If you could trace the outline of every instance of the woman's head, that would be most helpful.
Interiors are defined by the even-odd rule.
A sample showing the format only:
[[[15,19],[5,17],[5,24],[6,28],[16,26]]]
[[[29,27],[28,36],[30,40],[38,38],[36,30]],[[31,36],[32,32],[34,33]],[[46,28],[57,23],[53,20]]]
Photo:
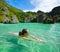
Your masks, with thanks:
[[[28,36],[28,32],[27,29],[23,29],[22,32],[19,32],[19,36],[24,36],[22,37]]]

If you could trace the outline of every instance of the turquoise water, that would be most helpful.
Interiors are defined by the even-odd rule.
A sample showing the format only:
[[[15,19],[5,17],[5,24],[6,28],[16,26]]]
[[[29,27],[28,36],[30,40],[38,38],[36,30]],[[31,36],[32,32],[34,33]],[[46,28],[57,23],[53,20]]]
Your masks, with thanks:
[[[60,23],[52,24],[48,24],[34,23],[20,23],[18,24],[0,24],[0,52],[14,52],[12,51],[17,52],[60,52]],[[27,41],[20,38],[14,35],[6,33],[9,32],[18,32],[23,29],[24,28],[25,28],[29,30],[29,33],[41,39],[45,40],[45,42],[39,42]]]

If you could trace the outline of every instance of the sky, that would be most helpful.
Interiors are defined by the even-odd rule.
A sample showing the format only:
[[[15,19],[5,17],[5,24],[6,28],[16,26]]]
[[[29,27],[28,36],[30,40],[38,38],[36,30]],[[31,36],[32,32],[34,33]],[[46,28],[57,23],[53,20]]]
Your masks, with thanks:
[[[28,11],[37,12],[39,10],[43,11],[44,12],[50,12],[54,7],[59,6],[60,6],[60,0],[6,0],[7,3],[15,7],[24,11]]]

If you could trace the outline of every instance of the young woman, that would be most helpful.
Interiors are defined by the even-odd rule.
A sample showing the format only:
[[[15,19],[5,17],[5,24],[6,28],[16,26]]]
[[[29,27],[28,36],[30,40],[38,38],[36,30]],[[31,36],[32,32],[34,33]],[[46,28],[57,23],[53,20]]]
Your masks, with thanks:
[[[25,39],[26,40],[39,42],[43,42],[43,40],[35,37],[36,36],[31,35],[30,36],[27,30],[28,29],[23,29],[20,33],[19,31],[19,34],[17,33],[10,32],[8,33],[13,34],[20,37],[21,38]],[[26,37],[29,36],[31,37],[31,39]]]

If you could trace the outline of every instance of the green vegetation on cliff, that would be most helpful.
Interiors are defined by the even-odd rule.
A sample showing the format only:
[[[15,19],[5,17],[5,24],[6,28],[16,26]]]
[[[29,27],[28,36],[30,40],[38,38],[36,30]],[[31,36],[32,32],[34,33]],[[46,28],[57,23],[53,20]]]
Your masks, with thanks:
[[[4,20],[5,16],[9,18],[11,21],[11,17],[12,19],[14,15],[15,16],[17,17],[19,22],[24,22],[24,19],[27,18],[36,17],[36,16],[33,12],[33,15],[31,12],[27,12],[27,13],[22,11],[22,10],[16,8],[12,6],[5,2],[5,0],[0,0],[0,22],[4,22]]]

